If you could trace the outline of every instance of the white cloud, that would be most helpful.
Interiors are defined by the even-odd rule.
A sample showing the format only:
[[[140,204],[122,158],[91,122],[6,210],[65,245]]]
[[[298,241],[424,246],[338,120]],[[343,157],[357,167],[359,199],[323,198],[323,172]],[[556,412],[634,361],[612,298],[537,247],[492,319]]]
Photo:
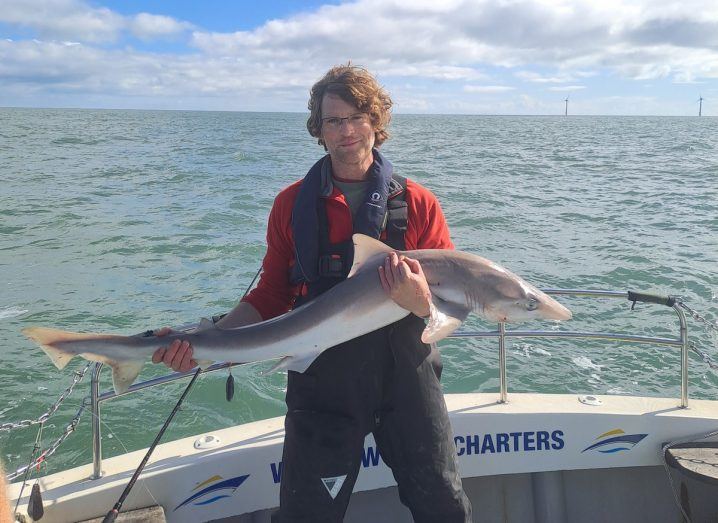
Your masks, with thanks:
[[[513,75],[518,78],[525,81],[539,83],[561,83],[567,81],[565,77],[561,77],[555,76],[549,77],[538,73],[525,71],[518,71]]]
[[[191,24],[175,20],[171,17],[141,13],[133,17],[126,17],[104,7],[95,7],[81,0],[4,0],[0,12],[0,22],[15,26],[35,30],[41,39],[70,39],[90,43],[113,42],[119,39],[125,31],[143,39],[149,39],[177,34],[192,28]]]
[[[397,106],[421,111],[480,110],[482,96],[516,90],[516,105],[497,108],[503,112],[539,111],[544,108],[535,87],[546,84],[548,91],[569,92],[587,88],[588,78],[599,76],[680,83],[711,82],[718,78],[718,2],[693,0],[515,0],[507,3],[490,0],[454,0],[442,2],[407,0],[364,0],[328,6],[282,19],[270,21],[252,30],[223,33],[201,30],[175,18],[148,13],[126,16],[84,0],[4,0],[0,15],[0,23],[33,31],[37,41],[19,39],[17,35],[0,41],[0,103],[8,103],[8,92],[92,93],[119,96],[225,100],[229,108],[305,108],[308,88],[329,66],[349,61],[372,69],[384,84],[405,85],[407,81],[438,94],[434,97],[402,89],[394,96]],[[139,51],[126,45],[131,37],[147,40],[172,37],[181,38],[188,48],[177,54]],[[506,84],[515,84],[518,78],[530,95]],[[240,105],[251,100],[260,107]]]
[[[586,89],[586,86],[580,85],[570,85],[566,86],[558,86],[550,87],[546,90],[556,92],[571,92]]]
[[[549,76],[535,72],[527,71],[518,71],[513,75],[524,81],[535,83],[565,83],[574,81],[575,77],[573,74],[563,73],[556,74]]]
[[[147,13],[140,13],[128,21],[128,26],[131,32],[136,36],[145,40],[149,40],[160,37],[171,36],[182,32],[191,29],[192,25],[186,22],[178,21],[168,16],[154,15]]]
[[[41,38],[69,39],[90,42],[112,41],[117,38],[124,24],[124,17],[106,8],[95,8],[77,0],[4,0],[0,15],[0,22],[25,28],[36,30]]]
[[[430,63],[410,64],[411,63],[393,65],[378,62],[371,65],[371,69],[384,76],[411,77],[419,77],[428,79],[452,81],[459,80],[482,80],[488,76],[475,68]]]
[[[466,85],[463,87],[463,91],[469,93],[480,93],[485,94],[502,93],[516,89],[510,86],[498,85]]]
[[[290,57],[300,57],[310,63],[341,63],[350,58],[383,74],[467,80],[472,75],[480,76],[485,66],[518,67],[532,64],[559,70],[555,75],[518,71],[517,76],[529,82],[567,83],[601,69],[612,70],[626,77],[637,79],[686,76],[696,74],[718,77],[715,60],[718,55],[718,9],[709,2],[623,2],[613,0],[597,3],[589,1],[519,0],[508,3],[498,3],[490,0],[456,1],[438,6],[417,5],[405,0],[363,0],[353,3],[323,7],[315,11],[282,20],[273,20],[254,30],[231,33],[193,32],[191,43],[204,54],[215,56],[240,56],[277,63]],[[689,67],[686,54],[707,53],[714,59],[696,71],[697,64]],[[349,37],[368,33],[366,19],[371,16],[369,33],[371,45],[363,38]],[[675,30],[673,34],[663,34],[666,27]]]
[[[233,109],[249,108],[240,104],[244,99],[264,93],[269,89],[293,89],[305,96],[309,86],[320,75],[321,71],[310,71],[300,62],[285,65],[284,69],[273,71],[271,67],[240,60],[230,60],[200,55],[173,55],[142,52],[130,49],[108,50],[82,44],[36,41],[0,42],[0,86],[15,87],[22,91],[38,89],[52,92],[102,94],[121,97],[152,96],[171,98],[181,96],[234,97]],[[3,95],[7,96],[7,90],[0,87],[0,105],[5,101]]]

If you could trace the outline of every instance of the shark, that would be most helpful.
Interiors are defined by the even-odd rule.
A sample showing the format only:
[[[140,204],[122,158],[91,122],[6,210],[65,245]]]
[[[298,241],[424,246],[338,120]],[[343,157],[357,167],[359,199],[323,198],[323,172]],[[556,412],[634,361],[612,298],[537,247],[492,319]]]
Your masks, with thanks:
[[[219,328],[210,320],[202,319],[194,331],[157,336],[80,333],[36,326],[24,328],[22,332],[41,347],[58,369],[63,369],[75,355],[111,366],[114,390],[120,395],[131,386],[146,361],[159,346],[167,345],[175,339],[187,340],[192,344],[194,358],[203,368],[218,360],[239,363],[278,360],[269,372],[281,370],[305,371],[321,352],[397,321],[411,313],[395,303],[382,287],[377,269],[391,252],[418,260],[426,277],[432,296],[429,318],[420,339],[425,343],[436,343],[456,330],[472,312],[491,322],[519,322],[537,319],[560,321],[571,319],[572,313],[565,306],[505,268],[485,258],[463,251],[431,249],[396,251],[379,241],[367,236],[354,234],[354,263],[346,279],[312,301],[275,318],[238,328]]]

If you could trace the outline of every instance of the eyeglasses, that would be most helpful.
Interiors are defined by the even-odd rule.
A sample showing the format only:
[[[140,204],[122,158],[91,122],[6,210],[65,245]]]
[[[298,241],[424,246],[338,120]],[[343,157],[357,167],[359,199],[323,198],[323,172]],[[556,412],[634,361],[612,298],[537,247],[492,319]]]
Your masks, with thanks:
[[[355,128],[369,123],[370,119],[369,115],[365,113],[357,113],[346,117],[329,117],[321,119],[323,126],[330,130],[337,130],[341,128],[343,122],[347,121],[347,124]]]

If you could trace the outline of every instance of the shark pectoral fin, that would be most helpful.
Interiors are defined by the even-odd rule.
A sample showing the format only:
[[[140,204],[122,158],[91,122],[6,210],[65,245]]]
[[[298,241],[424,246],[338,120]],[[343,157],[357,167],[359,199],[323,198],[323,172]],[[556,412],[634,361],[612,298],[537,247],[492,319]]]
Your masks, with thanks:
[[[121,394],[127,391],[127,390],[134,381],[140,372],[144,364],[144,361],[138,360],[126,360],[124,361],[118,361],[108,362],[112,369],[112,377],[114,389],[117,394]]]
[[[430,316],[429,321],[421,336],[422,342],[428,344],[437,342],[454,332],[463,322],[469,314],[470,310],[440,299],[434,296],[430,305]]]
[[[272,373],[283,370],[292,370],[298,372],[304,372],[313,362],[320,353],[318,352],[299,356],[287,356],[283,357],[273,366],[268,371],[261,373],[264,375],[272,374]]]

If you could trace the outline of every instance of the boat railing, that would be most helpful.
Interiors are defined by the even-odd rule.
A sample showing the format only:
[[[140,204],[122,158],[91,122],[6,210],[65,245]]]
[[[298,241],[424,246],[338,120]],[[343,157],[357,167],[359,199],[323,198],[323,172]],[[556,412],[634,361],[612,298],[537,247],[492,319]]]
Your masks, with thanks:
[[[619,333],[574,331],[507,330],[505,323],[499,323],[496,330],[484,331],[461,331],[451,334],[450,338],[498,338],[499,352],[499,403],[506,403],[508,399],[508,384],[506,370],[506,338],[561,338],[605,340],[681,347],[681,390],[680,407],[688,408],[688,355],[689,349],[686,319],[678,301],[673,297],[623,291],[583,290],[573,289],[544,289],[545,294],[554,295],[626,299],[630,301],[659,304],[673,308],[678,317],[680,330],[678,338],[652,337]],[[102,476],[100,404],[104,401],[193,376],[195,371],[177,372],[134,384],[125,392],[118,394],[113,391],[100,393],[100,374],[103,367],[103,363],[96,363],[92,371],[91,388],[92,436],[93,452],[93,473],[90,479],[98,479]],[[234,363],[217,363],[205,369],[203,373],[213,372],[234,366]],[[195,325],[185,325],[184,329],[190,331]]]

